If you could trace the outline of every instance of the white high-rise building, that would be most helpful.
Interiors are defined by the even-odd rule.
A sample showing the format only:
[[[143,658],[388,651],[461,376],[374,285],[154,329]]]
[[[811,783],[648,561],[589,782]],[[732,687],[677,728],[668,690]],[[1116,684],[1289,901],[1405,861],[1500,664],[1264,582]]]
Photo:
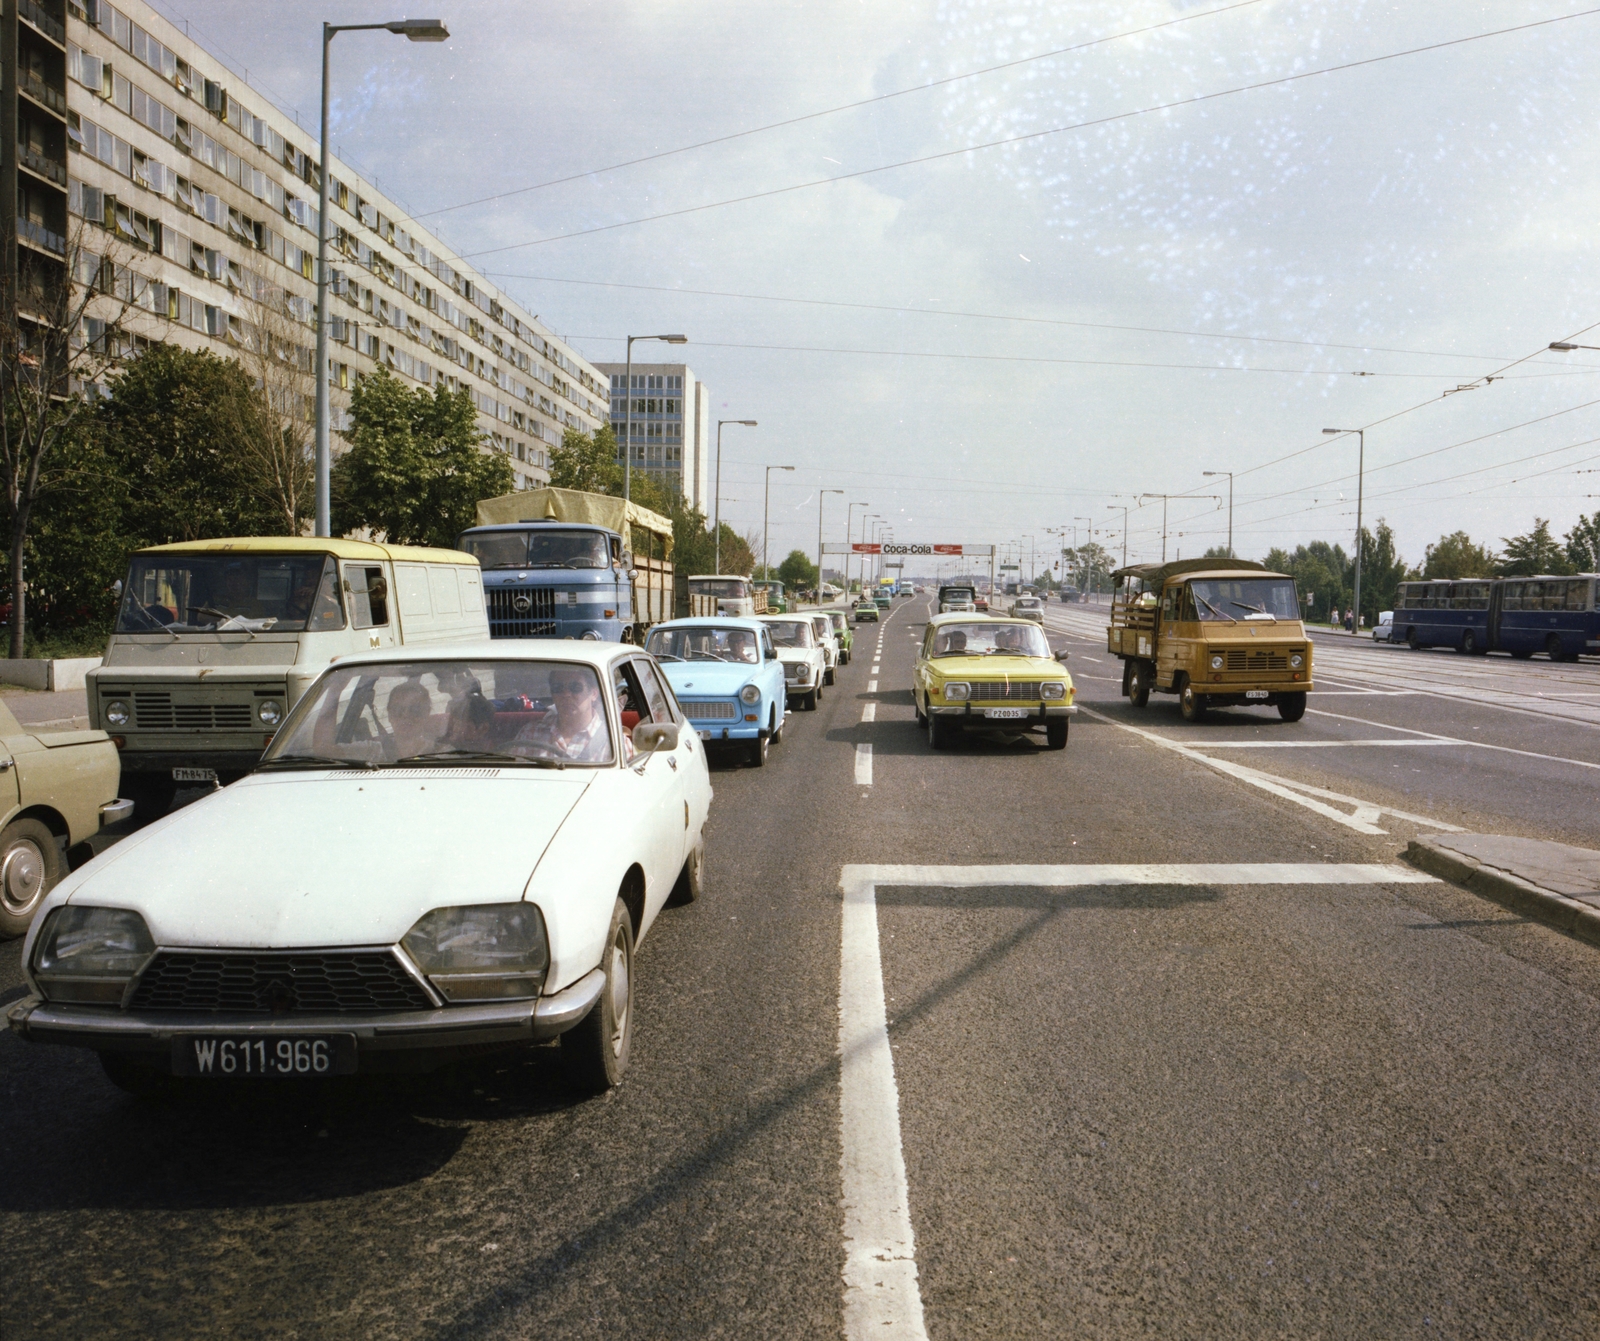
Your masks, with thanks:
[[[610,421],[618,439],[620,463],[626,445],[632,445],[632,470],[650,475],[703,513],[710,516],[711,462],[710,424],[711,408],[709,391],[686,364],[646,364],[634,362],[631,425],[626,364],[600,363],[595,366],[609,378],[611,393]]]

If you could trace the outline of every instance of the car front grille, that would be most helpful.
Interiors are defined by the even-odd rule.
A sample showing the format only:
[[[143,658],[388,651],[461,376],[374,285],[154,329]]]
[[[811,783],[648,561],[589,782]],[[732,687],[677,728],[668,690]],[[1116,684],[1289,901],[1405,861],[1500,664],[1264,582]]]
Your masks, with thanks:
[[[988,702],[1014,700],[1039,701],[1040,681],[975,681],[971,684],[970,701],[979,702]]]
[[[1261,674],[1286,672],[1288,668],[1287,654],[1283,652],[1255,651],[1232,649],[1226,652],[1226,670],[1230,672],[1243,672]]]
[[[175,702],[171,693],[149,691],[133,693],[134,727],[145,730],[189,730],[198,731],[249,730],[253,724],[251,703]]]
[[[142,974],[131,1003],[131,1009],[272,1014],[362,1012],[433,1009],[433,1003],[419,983],[407,973],[391,951],[377,950],[332,952],[205,953],[161,950]]]
[[[554,636],[558,630],[555,621],[555,592],[547,588],[500,587],[486,589],[488,619],[492,638]]]
[[[741,715],[737,706],[731,703],[680,699],[680,704],[688,717],[692,720],[737,720]]]

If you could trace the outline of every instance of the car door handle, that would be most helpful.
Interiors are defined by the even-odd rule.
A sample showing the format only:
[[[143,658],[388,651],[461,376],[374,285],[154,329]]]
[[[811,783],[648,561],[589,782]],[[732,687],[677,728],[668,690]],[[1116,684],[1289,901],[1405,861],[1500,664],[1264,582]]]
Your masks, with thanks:
[[[9,758],[4,759],[0,759],[0,772],[8,771],[13,767],[14,761]]]
[[[670,768],[676,772],[678,765],[676,758],[669,755],[667,761]]]

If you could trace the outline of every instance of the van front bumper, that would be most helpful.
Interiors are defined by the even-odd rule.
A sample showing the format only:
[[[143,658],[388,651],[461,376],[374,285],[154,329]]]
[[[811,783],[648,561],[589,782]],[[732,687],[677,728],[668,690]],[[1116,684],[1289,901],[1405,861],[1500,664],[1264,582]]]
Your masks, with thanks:
[[[436,1065],[492,1045],[542,1042],[557,1037],[580,1022],[597,1002],[606,980],[598,967],[563,990],[539,998],[400,1012],[300,1014],[266,1018],[258,1014],[220,1015],[208,1012],[136,1012],[53,1003],[31,994],[5,1012],[11,1030],[24,1039],[123,1054],[163,1070],[168,1069],[175,1036],[256,1036],[272,1040],[310,1035],[353,1034],[357,1042],[358,1070],[404,1069],[408,1064]]]

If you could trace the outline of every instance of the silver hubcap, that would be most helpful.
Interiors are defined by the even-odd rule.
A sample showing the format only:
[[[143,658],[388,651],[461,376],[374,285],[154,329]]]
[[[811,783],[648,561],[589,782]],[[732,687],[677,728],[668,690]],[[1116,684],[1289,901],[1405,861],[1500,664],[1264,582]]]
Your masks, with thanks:
[[[607,984],[613,1020],[610,1045],[614,1055],[620,1058],[626,1037],[630,1002],[629,971],[625,930],[619,929],[612,946],[607,976]]]
[[[30,912],[42,895],[45,877],[45,865],[43,854],[33,842],[24,840],[17,843],[6,852],[0,866],[0,900],[10,914],[21,915]]]

